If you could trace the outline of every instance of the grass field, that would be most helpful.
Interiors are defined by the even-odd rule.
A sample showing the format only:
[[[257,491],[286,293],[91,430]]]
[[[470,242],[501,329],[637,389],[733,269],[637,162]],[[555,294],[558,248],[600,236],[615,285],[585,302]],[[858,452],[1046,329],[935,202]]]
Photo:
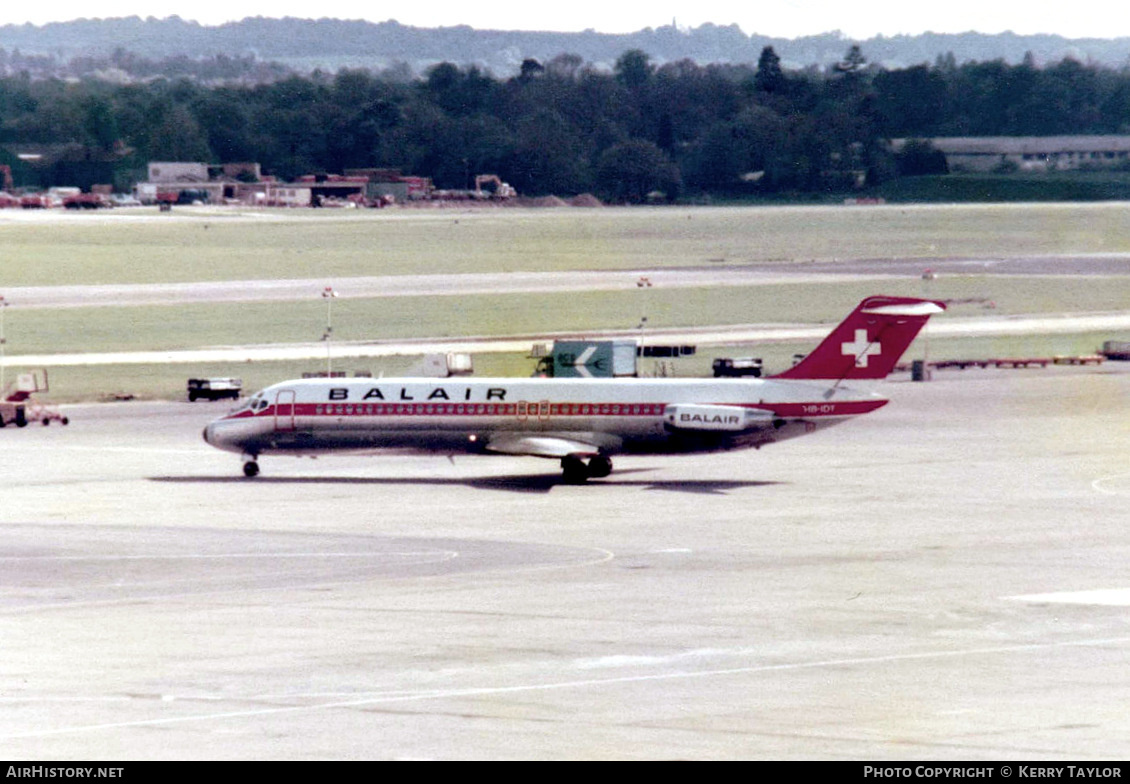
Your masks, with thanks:
[[[655,268],[710,264],[848,259],[1007,256],[1130,251],[1130,210],[1125,203],[1091,204],[926,205],[873,207],[659,208],[457,209],[365,211],[295,211],[255,212],[216,208],[184,208],[165,215],[130,210],[108,215],[0,212],[0,240],[4,248],[2,286],[127,283],[540,270]]]
[[[459,297],[401,297],[336,300],[333,313],[334,336],[337,341],[383,340],[419,337],[534,335],[553,332],[635,328],[646,315],[649,328],[749,324],[835,323],[866,295],[880,293],[921,297],[924,288],[918,278],[901,279],[750,286],[581,292],[567,294],[475,295]],[[6,314],[7,347],[13,361],[18,354],[69,353],[184,349],[234,345],[317,342],[325,329],[326,309],[320,300],[287,302],[17,310],[14,306]],[[961,276],[934,280],[929,295],[943,299],[991,299],[994,309],[981,304],[955,306],[950,313],[955,316],[1041,314],[1118,311],[1130,304],[1130,277],[1037,278]]]
[[[813,259],[984,257],[1130,252],[1130,205],[1108,203],[963,206],[578,209],[496,209],[263,212],[184,208],[167,215],[133,210],[104,215],[0,213],[0,235],[6,252],[0,266],[0,286],[164,282],[523,270],[624,269],[773,262],[794,270]],[[645,315],[653,328],[724,324],[833,323],[866,294],[923,295],[923,281],[910,277],[880,281],[834,280],[809,284],[532,294],[341,299],[334,304],[334,339],[345,341],[423,337],[524,334],[635,327]],[[40,309],[20,310],[16,301],[5,313],[8,367],[17,368],[19,354],[93,352],[318,341],[326,323],[323,303],[302,302]],[[1130,272],[1103,277],[946,276],[930,283],[930,297],[993,300],[997,315],[1124,310],[1130,301]],[[310,362],[222,366],[58,368],[52,373],[53,397],[59,400],[100,398],[120,392],[146,397],[180,397],[188,375],[242,375],[250,388],[319,367]],[[1043,336],[1007,342],[938,341],[930,346],[933,357],[1031,353],[1089,353],[1104,336]],[[476,357],[478,373],[527,374],[533,367],[524,357]],[[779,363],[810,345],[722,349],[711,355],[755,353]],[[710,355],[679,364],[687,375],[708,372]],[[390,374],[405,370],[410,361],[389,360],[365,369]],[[953,316],[979,315],[979,305],[954,307]]]

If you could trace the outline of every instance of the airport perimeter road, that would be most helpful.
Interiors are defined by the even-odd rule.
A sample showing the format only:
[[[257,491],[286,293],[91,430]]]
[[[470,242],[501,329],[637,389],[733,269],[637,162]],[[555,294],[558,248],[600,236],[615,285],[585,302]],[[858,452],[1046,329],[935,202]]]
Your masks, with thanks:
[[[676,458],[621,458],[612,477],[583,486],[559,485],[554,463],[516,458],[327,457],[316,461],[266,457],[258,480],[239,479],[239,458],[204,446],[200,429],[224,404],[149,403],[67,407],[71,425],[0,430],[0,639],[0,749],[12,759],[553,758],[1124,759],[1130,751],[1127,606],[1130,602],[1130,367],[940,372],[932,383],[891,382],[889,407],[839,428],[755,452]]]

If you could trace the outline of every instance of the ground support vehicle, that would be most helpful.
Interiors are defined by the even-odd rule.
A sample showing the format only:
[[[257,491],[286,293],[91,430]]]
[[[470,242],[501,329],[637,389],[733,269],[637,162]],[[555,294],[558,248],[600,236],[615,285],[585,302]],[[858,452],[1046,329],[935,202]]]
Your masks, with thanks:
[[[242,383],[241,379],[235,378],[209,378],[203,379],[195,378],[187,380],[187,395],[189,402],[194,402],[199,399],[204,399],[212,401],[224,398],[238,399],[241,393]]]
[[[761,377],[763,368],[762,358],[718,358],[713,361],[712,369],[714,377],[739,377],[744,376]]]

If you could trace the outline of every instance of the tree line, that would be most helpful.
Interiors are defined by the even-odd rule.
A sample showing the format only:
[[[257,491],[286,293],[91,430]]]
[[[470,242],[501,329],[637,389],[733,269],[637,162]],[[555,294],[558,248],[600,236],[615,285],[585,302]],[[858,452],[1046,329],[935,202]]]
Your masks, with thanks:
[[[515,75],[500,79],[478,68],[439,62],[418,79],[401,71],[346,70],[289,76],[258,84],[209,85],[186,78],[123,84],[96,78],[68,81],[17,76],[0,79],[0,157],[26,178],[33,175],[10,151],[35,144],[57,149],[70,185],[142,176],[147,161],[260,162],[264,172],[285,180],[305,174],[378,167],[429,177],[441,188],[467,188],[477,173],[496,173],[526,195],[594,193],[611,201],[634,202],[656,197],[843,191],[910,173],[934,157],[913,144],[915,163],[897,158],[890,139],[974,135],[1036,135],[1126,133],[1130,124],[1130,71],[1065,60],[1040,68],[1029,58],[1014,66],[1001,61],[956,63],[952,56],[905,69],[875,68],[855,45],[834,68],[785,69],[772,47],[764,47],[757,64],[700,64],[685,60],[657,65],[641,49],[624,52],[609,73],[566,53],[543,62],[528,58]]]

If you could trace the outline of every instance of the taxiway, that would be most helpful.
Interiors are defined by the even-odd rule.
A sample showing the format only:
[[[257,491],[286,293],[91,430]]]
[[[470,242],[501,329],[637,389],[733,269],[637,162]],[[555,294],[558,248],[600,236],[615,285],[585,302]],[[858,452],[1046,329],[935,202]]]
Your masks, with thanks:
[[[752,452],[673,458],[620,458],[613,476],[581,487],[559,484],[556,464],[525,458],[328,457],[317,460],[265,459],[260,479],[242,480],[237,459],[206,447],[199,432],[224,404],[136,403],[68,407],[71,426],[1,430],[0,587],[0,750],[15,759],[752,759],[1124,759],[1130,747],[1127,613],[1130,594],[1130,367],[1103,367],[939,372],[932,383],[890,382],[888,407],[831,431]]]

